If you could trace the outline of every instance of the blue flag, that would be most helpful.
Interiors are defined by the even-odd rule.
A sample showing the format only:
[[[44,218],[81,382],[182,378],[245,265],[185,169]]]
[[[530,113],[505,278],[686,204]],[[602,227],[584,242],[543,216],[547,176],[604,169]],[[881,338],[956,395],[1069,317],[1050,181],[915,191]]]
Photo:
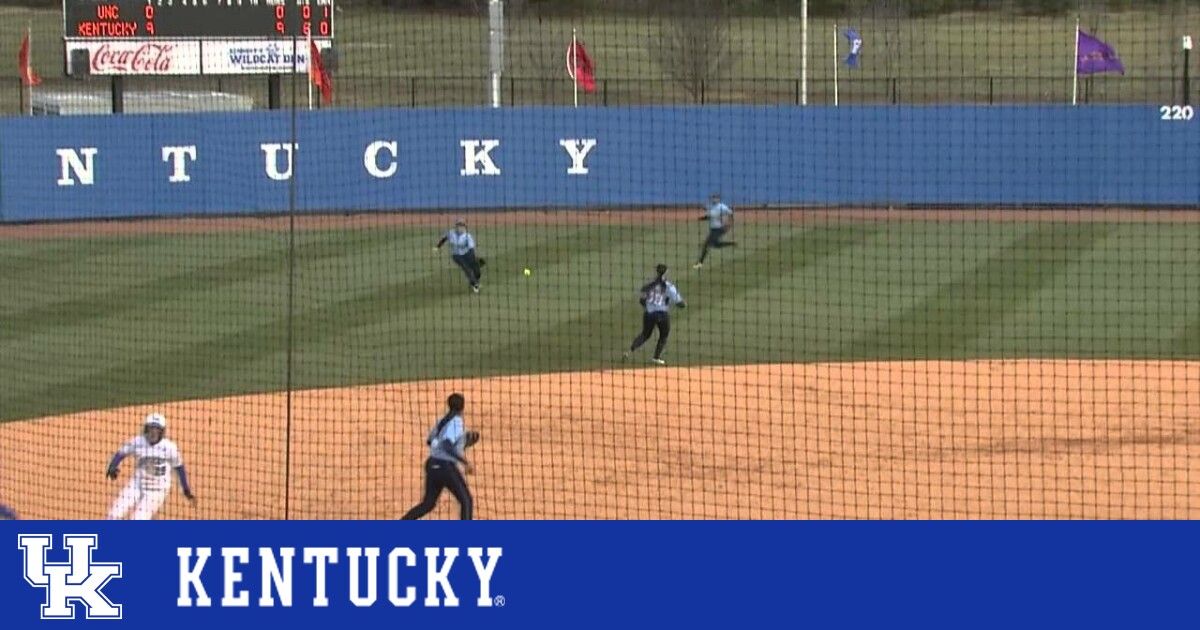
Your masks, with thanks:
[[[850,51],[844,62],[849,68],[857,68],[859,65],[859,57],[862,47],[862,40],[854,28],[849,28],[844,33],[845,37],[849,40]]]

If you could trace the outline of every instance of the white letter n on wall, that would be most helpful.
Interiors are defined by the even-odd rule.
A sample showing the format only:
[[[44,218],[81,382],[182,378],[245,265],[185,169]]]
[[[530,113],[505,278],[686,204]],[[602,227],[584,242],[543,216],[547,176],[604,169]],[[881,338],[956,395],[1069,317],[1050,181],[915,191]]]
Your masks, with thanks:
[[[464,165],[459,174],[465,176],[490,175],[501,175],[501,170],[496,166],[489,153],[501,144],[499,140],[491,139],[487,140],[461,140],[460,144],[464,151]]]
[[[61,174],[56,183],[60,186],[73,186],[77,182],[81,185],[93,185],[95,180],[94,167],[94,157],[98,154],[98,149],[93,147],[85,147],[77,150],[68,148],[55,150],[60,160]]]
[[[265,173],[271,179],[277,181],[286,181],[292,176],[293,154],[295,150],[298,150],[298,143],[265,143],[260,145],[265,157]],[[286,153],[286,167],[282,173],[279,169],[278,153],[283,149]]]

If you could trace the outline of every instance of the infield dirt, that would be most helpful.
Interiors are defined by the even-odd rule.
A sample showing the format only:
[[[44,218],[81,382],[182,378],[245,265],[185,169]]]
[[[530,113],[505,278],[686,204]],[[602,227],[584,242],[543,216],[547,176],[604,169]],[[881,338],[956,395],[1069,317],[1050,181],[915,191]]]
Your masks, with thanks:
[[[483,440],[471,453],[478,472],[470,478],[480,519],[1107,518],[1187,519],[1200,517],[1200,497],[1189,492],[1200,473],[1200,430],[1186,412],[1200,407],[1200,362],[1009,360],[958,362],[894,362],[643,369],[421,382],[294,392],[290,424],[283,393],[102,410],[0,425],[0,457],[7,469],[1,495],[27,519],[101,519],[129,471],[114,483],[103,478],[106,460],[122,441],[137,434],[143,413],[161,409],[170,419],[169,435],[180,444],[200,501],[193,509],[175,491],[160,517],[175,519],[305,518],[310,519],[394,519],[419,499],[425,434],[452,390],[468,396],[468,426],[482,430]],[[432,517],[454,518],[457,509],[448,493]]]

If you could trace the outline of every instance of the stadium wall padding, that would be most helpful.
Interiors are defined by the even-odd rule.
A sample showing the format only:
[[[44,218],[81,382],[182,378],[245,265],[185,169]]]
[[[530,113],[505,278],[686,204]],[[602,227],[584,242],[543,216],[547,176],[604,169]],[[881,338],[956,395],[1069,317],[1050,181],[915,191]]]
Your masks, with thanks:
[[[295,206],[300,211],[351,211],[425,209],[587,208],[696,205],[715,190],[737,206],[786,205],[1082,205],[1190,206],[1200,204],[1200,121],[1164,121],[1157,106],[874,107],[707,107],[387,109],[296,113]],[[171,215],[277,213],[289,211],[288,144],[292,129],[291,111],[238,113],[8,118],[0,121],[0,218],[8,222]]]

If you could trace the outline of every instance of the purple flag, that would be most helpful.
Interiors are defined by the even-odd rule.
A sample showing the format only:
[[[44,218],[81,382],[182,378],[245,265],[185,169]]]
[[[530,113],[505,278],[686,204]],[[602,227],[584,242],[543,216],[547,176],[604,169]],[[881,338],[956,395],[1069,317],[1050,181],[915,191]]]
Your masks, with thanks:
[[[1078,53],[1076,70],[1079,75],[1114,72],[1124,74],[1125,69],[1114,48],[1098,38],[1079,29],[1078,34]]]

